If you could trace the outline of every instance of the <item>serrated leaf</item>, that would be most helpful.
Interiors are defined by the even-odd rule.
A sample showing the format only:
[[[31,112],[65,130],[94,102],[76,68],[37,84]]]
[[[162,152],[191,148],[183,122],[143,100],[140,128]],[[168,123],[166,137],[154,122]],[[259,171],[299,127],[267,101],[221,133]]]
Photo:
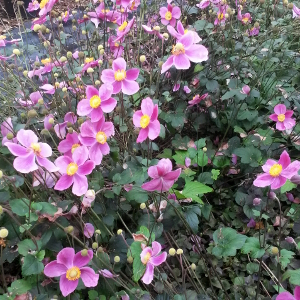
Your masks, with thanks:
[[[28,253],[32,253],[33,251],[37,251],[40,249],[36,249],[36,245],[34,243],[31,239],[26,239],[24,240],[19,242],[18,245],[18,251],[21,255],[26,256],[27,256]],[[38,241],[38,246],[40,246],[40,241]]]
[[[264,255],[265,251],[265,249],[263,249],[260,247],[260,243],[257,237],[248,237],[244,245],[241,250],[243,254],[248,254],[250,253],[251,258],[260,258]]]
[[[27,254],[29,255],[25,256],[23,265],[22,266],[22,274],[25,276],[33,275],[35,274],[39,274],[44,270],[44,266],[42,262],[41,262],[33,255]]]
[[[193,198],[191,199],[197,202],[202,203],[202,202],[198,196],[206,193],[212,192],[213,190],[212,188],[201,183],[196,181],[191,181],[187,182],[182,192],[183,195],[187,198]]]
[[[284,273],[282,279],[283,281],[289,278],[290,285],[291,284],[299,286],[300,284],[300,269],[296,269],[298,270],[289,270]]]
[[[282,269],[285,269],[290,262],[290,260],[294,257],[295,253],[291,251],[284,249],[283,248],[280,252],[280,256],[279,261],[282,267]],[[276,256],[276,260],[278,261],[278,259]]]
[[[252,167],[258,167],[262,157],[261,158],[261,153],[259,150],[252,146],[250,146],[246,148],[239,148],[234,151],[234,155],[235,154],[240,157],[241,157],[241,162],[245,164],[249,164]]]
[[[25,216],[29,211],[29,203],[30,203],[28,199],[24,198],[20,199],[16,199],[12,200],[9,202],[12,212],[18,215],[19,216]]]
[[[294,184],[288,180],[287,180],[285,184],[280,188],[280,193],[283,194],[290,191],[295,188],[296,188],[296,186],[298,185]]]

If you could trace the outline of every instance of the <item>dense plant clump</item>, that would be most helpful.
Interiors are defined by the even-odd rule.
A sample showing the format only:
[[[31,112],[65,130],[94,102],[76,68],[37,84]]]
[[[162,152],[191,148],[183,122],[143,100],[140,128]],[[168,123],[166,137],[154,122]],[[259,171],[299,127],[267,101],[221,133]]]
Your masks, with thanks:
[[[262,0],[220,0],[149,2],[137,0],[95,1],[74,11],[58,12],[56,8],[57,0],[43,0],[31,2],[26,11],[37,14],[28,30],[20,17],[20,36],[0,35],[0,99],[1,103],[0,194],[0,299],[177,299],[270,299],[285,300],[300,299],[300,214],[299,203],[300,137],[299,112],[300,106],[299,9],[297,3]],[[30,44],[29,33],[40,41],[40,46]]]

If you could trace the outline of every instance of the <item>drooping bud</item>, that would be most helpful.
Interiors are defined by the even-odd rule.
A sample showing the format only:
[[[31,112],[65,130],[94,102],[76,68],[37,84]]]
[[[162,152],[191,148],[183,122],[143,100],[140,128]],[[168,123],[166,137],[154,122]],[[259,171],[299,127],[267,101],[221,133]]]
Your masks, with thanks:
[[[300,184],[300,175],[295,175],[289,180],[294,184],[298,184],[296,185]]]
[[[276,194],[274,192],[270,191],[268,195],[268,198],[272,200],[274,200],[276,198]]]
[[[287,242],[293,244],[295,243],[294,239],[291,237],[286,237],[285,240]]]
[[[260,205],[261,201],[261,199],[259,198],[254,198],[253,201],[253,205],[256,206]]]

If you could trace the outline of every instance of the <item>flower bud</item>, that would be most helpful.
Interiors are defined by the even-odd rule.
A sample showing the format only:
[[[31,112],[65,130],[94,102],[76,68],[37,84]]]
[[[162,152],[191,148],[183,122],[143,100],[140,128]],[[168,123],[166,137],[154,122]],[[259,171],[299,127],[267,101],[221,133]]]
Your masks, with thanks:
[[[3,212],[3,208],[0,204],[0,216]]]
[[[100,67],[103,63],[103,61],[102,60],[98,60],[98,64]]]
[[[6,228],[2,228],[1,230],[0,228],[0,238],[4,239],[5,238],[8,236],[8,230]]]
[[[127,262],[130,264],[134,263],[133,262],[133,258],[134,257],[130,256],[127,258]]]
[[[285,241],[292,244],[295,243],[294,239],[291,237],[287,237],[286,236]]]
[[[146,60],[146,56],[145,55],[141,55],[139,59],[141,63],[145,62]]]
[[[253,205],[256,206],[260,205],[261,201],[261,199],[259,198],[254,198],[253,201]]]
[[[14,137],[13,133],[9,132],[6,136],[8,140],[12,140]]]
[[[155,26],[154,25],[153,30],[158,31],[160,31],[160,26]]]
[[[103,247],[99,247],[97,250],[97,252],[102,253],[104,252]]]
[[[73,57],[72,52],[68,51],[67,54],[67,58],[70,59]]]
[[[48,123],[50,124],[54,124],[54,119],[53,118],[49,118]]]
[[[110,67],[111,65],[112,67],[113,60],[111,59],[108,61]]]
[[[64,228],[65,233],[69,233],[69,234],[73,232],[74,228],[74,227],[70,225],[71,226],[67,226],[69,227]]]
[[[82,30],[82,35],[86,35],[86,31],[84,30]]]
[[[96,86],[98,86],[102,83],[98,80],[96,80],[95,83]]]
[[[76,12],[78,11],[74,10],[72,11],[72,15],[74,15],[78,13]]]
[[[194,272],[196,270],[196,266],[193,262],[191,265],[191,268]]]
[[[88,250],[87,249],[83,249],[82,251],[81,249],[81,254],[84,258],[85,257],[88,255]]]
[[[89,67],[87,70],[87,74],[88,72],[89,74],[94,72],[93,68]]]
[[[159,61],[158,65],[159,67],[160,69],[164,63],[163,61]]]
[[[43,108],[41,112],[44,116],[45,115],[49,114],[49,111],[48,110],[44,108],[44,110]]]
[[[293,194],[289,193],[286,193],[286,196],[289,201],[294,202],[294,198]]]
[[[78,54],[79,59],[80,58],[84,58],[85,55],[84,52],[80,51]]]
[[[50,42],[48,41],[44,41],[43,45],[44,45],[45,48],[48,48],[50,46]]]
[[[260,26],[258,22],[255,22],[254,25],[255,28],[259,28]]]
[[[288,0],[283,0],[283,5],[287,6],[288,4]]]
[[[179,255],[181,255],[183,252],[183,250],[179,248],[179,250],[178,248],[176,253]]]
[[[77,28],[74,24],[72,27],[73,32],[74,31],[78,30],[77,29]]]
[[[98,50],[99,52],[102,48],[103,50],[103,45],[101,44],[102,45],[98,45]]]
[[[119,256],[115,256],[114,258],[114,262],[117,263],[121,262],[120,261],[120,257]]]
[[[298,185],[299,183],[300,185],[300,175],[294,175],[290,180],[291,182]]]
[[[3,171],[1,169],[0,171],[0,179],[2,179],[3,175]]]
[[[14,54],[18,56],[21,54],[21,53],[19,49],[14,49],[13,51],[13,55]]]
[[[100,235],[101,233],[101,232],[98,228],[95,232],[96,234]]]
[[[64,56],[63,55],[60,59],[60,62],[66,62],[67,60],[68,59]]]
[[[27,70],[23,71],[24,78],[25,77],[29,76],[28,75],[28,71]]]
[[[50,135],[49,131],[46,129],[42,129],[41,131],[41,135],[48,136]]]
[[[67,129],[69,134],[72,134],[74,131],[72,127],[70,127]]]
[[[41,97],[38,101],[39,106],[40,105],[43,105],[44,103],[44,101]]]
[[[82,118],[78,118],[77,124],[78,123],[80,126],[84,121],[84,119]]]
[[[268,198],[272,200],[274,200],[276,198],[276,194],[274,192],[270,191],[268,195]]]
[[[37,115],[37,111],[34,109],[30,110],[29,110],[27,114],[28,117],[31,118],[35,118]]]
[[[169,34],[167,33],[163,33],[163,36],[165,40],[168,40],[169,36]]]
[[[174,256],[176,254],[176,250],[174,248],[170,248],[169,251],[169,255]]]
[[[141,203],[140,205],[140,209],[145,209],[146,208],[146,204],[145,203]]]
[[[102,49],[99,51],[100,55],[103,55],[105,51],[106,50]]]
[[[275,255],[277,255],[279,253],[279,249],[276,247],[272,247],[271,249],[271,253]]]
[[[52,75],[56,78],[60,75],[58,73],[54,73],[54,75]]]
[[[34,32],[38,32],[41,28],[42,27],[38,24],[35,24],[33,28]]]
[[[96,242],[95,241],[92,245],[92,249],[94,249],[94,250],[98,248],[98,243]]]
[[[121,230],[120,228],[117,232],[118,235],[121,235],[123,232],[122,228]]]

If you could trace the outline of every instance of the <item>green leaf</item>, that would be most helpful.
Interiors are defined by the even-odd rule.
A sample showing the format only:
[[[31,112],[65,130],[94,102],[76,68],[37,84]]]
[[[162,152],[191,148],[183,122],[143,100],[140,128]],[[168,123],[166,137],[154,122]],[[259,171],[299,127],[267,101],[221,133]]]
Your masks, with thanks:
[[[284,273],[282,279],[284,281],[289,278],[289,280],[290,284],[297,285],[299,286],[300,284],[300,269],[296,269],[298,270],[289,270]]]
[[[290,191],[295,188],[296,188],[296,186],[298,185],[294,184],[288,180],[287,180],[285,184],[281,187],[280,192],[282,194],[286,193],[286,192]]]
[[[32,251],[37,251],[40,249],[36,249],[36,246],[33,241],[29,239],[25,239],[25,240],[19,242],[18,245],[18,251],[21,255],[26,256],[27,256],[27,254],[34,252]],[[38,240],[38,245],[39,247],[39,243],[40,244]]]
[[[135,201],[137,203],[143,203],[147,201],[148,199],[148,192],[143,190],[142,188],[134,186],[130,191],[125,194],[127,201]]]
[[[207,22],[206,20],[197,20],[193,25],[196,31],[198,31],[203,30]]]
[[[198,196],[200,193],[200,195],[214,191],[213,190],[212,188],[201,183],[196,181],[190,181],[186,183],[182,193],[186,198],[193,198],[191,199],[197,202],[202,203],[202,202]]]
[[[140,255],[142,251],[141,242],[134,241],[130,246],[130,251],[128,251],[129,255],[132,255],[132,257],[140,257]]]
[[[192,161],[192,164],[196,163],[201,167],[203,167],[207,165],[208,163],[208,158],[205,152],[201,149],[199,150],[198,150],[197,154]]]
[[[203,216],[206,220],[209,220],[210,214],[212,209],[212,205],[208,204],[205,203],[203,207],[201,208],[201,212]]]
[[[45,202],[39,202],[38,204],[42,205],[41,206],[40,212],[43,214],[47,214],[51,216],[55,216],[54,215],[57,211],[58,210],[57,207],[49,203]]]
[[[237,148],[234,152],[237,156],[241,157],[241,162],[245,164],[249,164],[252,167],[258,167],[262,157],[261,158],[261,153],[259,150],[252,146],[250,146],[246,148]]]
[[[198,228],[199,222],[198,215],[201,215],[201,211],[199,207],[192,206],[190,207],[189,207],[185,213],[184,213],[186,221],[189,225],[194,233],[196,233],[198,232]],[[196,212],[195,209],[198,209],[198,214]]]
[[[259,240],[255,237],[248,237],[244,245],[241,250],[243,254],[248,254],[250,253],[251,258],[260,258],[264,255],[265,251],[266,250],[262,248],[261,249]]]
[[[22,274],[25,276],[33,275],[35,274],[39,274],[43,271],[44,267],[43,263],[41,262],[33,255],[27,254],[29,255],[25,256],[23,265],[22,266]]]
[[[285,269],[290,262],[290,259],[294,257],[295,253],[291,251],[285,250],[287,249],[282,249],[280,253],[280,256],[279,261],[282,267],[282,269]],[[278,257],[276,257],[277,262],[278,261]]]
[[[209,92],[215,92],[219,89],[219,85],[218,81],[214,80],[209,80],[208,82],[207,80],[206,87]]]
[[[31,289],[32,287],[32,283],[24,279],[19,279],[21,280],[16,280],[12,282],[11,287],[8,288],[8,291],[16,295],[20,295],[25,293]]]
[[[212,169],[211,171],[212,175],[212,179],[217,180],[219,175],[220,175],[220,170]]]
[[[89,300],[95,300],[98,296],[98,295],[97,291],[93,290],[90,290],[89,292],[88,290]]]
[[[188,151],[175,151],[176,154],[172,156],[176,163],[176,164],[181,165],[185,165],[185,158],[189,156]]]
[[[197,73],[203,70],[204,68],[202,65],[198,64],[196,64],[194,68],[194,73]],[[201,21],[203,20],[198,20]]]
[[[136,283],[142,277],[145,272],[146,268],[146,264],[145,266],[141,261],[141,258],[139,257],[135,257],[133,263],[133,279]]]
[[[246,266],[246,270],[247,268],[248,273],[252,275],[253,273],[257,273],[259,270],[259,264],[257,263],[250,262],[252,263],[248,263]]]
[[[9,202],[12,212],[13,212],[19,216],[25,216],[29,211],[29,205],[30,201],[28,199],[22,198],[23,199],[18,199],[12,200]]]
[[[243,246],[247,238],[246,236],[239,234],[234,229],[230,228],[220,228],[214,232],[213,235],[213,239],[216,245],[212,250],[212,254],[218,257],[220,257],[235,256],[236,254],[237,249],[241,249]]]

